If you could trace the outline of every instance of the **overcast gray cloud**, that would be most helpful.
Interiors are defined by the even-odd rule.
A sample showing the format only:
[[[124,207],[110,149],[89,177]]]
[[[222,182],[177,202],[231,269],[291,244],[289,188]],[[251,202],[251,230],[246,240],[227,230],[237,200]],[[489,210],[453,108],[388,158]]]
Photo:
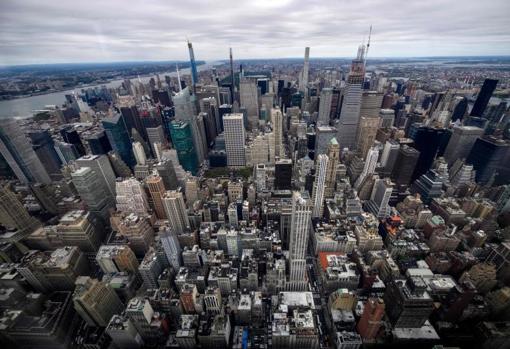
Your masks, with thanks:
[[[0,0],[0,64],[12,64],[187,59],[186,37],[194,43],[196,59],[210,60],[227,58],[229,46],[233,47],[235,58],[270,58],[303,56],[303,46],[311,46],[311,57],[349,57],[355,54],[357,46],[368,33],[369,24],[374,25],[370,56],[377,57],[454,55],[510,55],[510,0],[464,0],[460,1],[440,0],[387,0],[236,0],[94,0],[80,1],[58,0]]]

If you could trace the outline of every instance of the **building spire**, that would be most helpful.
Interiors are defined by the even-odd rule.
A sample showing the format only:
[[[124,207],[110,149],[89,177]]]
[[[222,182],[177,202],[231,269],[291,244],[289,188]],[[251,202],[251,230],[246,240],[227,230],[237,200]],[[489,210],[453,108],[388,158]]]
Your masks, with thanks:
[[[182,92],[182,85],[181,83],[179,71],[178,65],[176,62],[177,81],[178,80],[179,91]]]

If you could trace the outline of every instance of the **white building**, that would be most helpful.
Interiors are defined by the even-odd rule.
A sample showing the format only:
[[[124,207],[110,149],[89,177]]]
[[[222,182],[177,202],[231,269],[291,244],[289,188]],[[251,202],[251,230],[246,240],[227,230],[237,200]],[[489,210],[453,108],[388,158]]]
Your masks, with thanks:
[[[235,114],[228,114],[224,115],[223,119],[225,139],[225,145],[227,153],[227,163],[229,167],[244,167],[246,162],[245,155],[245,132],[243,118],[243,114],[237,113]]]

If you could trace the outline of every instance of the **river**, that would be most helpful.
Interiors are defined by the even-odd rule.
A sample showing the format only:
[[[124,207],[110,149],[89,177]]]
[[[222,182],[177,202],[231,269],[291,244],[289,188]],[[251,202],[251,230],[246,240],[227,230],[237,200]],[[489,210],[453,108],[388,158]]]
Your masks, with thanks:
[[[125,79],[121,79],[117,80],[113,80],[107,83],[84,86],[77,87],[73,89],[46,94],[39,95],[3,101],[0,101],[0,118],[7,118],[11,117],[22,118],[32,117],[34,110],[41,110],[47,105],[60,105],[64,103],[66,94],[70,94],[74,91],[78,92],[82,89],[91,88],[104,85],[110,88],[114,88],[119,86]],[[206,62],[205,64],[197,66],[198,71],[201,71],[209,69],[215,65],[221,64],[221,62]],[[172,72],[165,72],[159,73],[161,79],[164,80],[164,75],[177,76],[176,71]],[[155,74],[139,77],[146,84]],[[190,71],[190,68],[180,69],[179,71],[181,75],[189,75]],[[130,79],[134,82],[137,78]]]

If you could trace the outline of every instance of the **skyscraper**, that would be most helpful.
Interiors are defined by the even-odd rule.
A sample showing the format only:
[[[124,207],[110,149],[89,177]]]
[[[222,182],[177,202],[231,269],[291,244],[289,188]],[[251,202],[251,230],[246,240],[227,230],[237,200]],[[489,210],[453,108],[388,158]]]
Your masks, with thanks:
[[[281,158],[285,156],[283,145],[283,114],[279,109],[273,108],[271,110],[271,120],[273,129],[274,145],[274,156]],[[270,161],[274,161],[274,159],[270,159]]]
[[[165,188],[161,177],[153,174],[146,178],[146,184],[150,193],[151,199],[156,215],[159,219],[166,219],[167,217],[163,203],[163,197],[165,193]]]
[[[340,153],[340,148],[336,138],[332,138],[328,146],[327,150],[328,162],[325,181],[324,186],[325,184],[324,198],[332,198],[334,195],[336,184],[336,180],[337,168],[339,163]]]
[[[325,187],[325,183],[328,165],[328,160],[329,160],[327,155],[322,154],[317,157],[316,164],[315,180],[314,182],[312,194],[312,200],[313,206],[312,217],[317,218],[322,217],[323,211],[323,207]]]
[[[36,130],[30,130],[28,133],[32,143],[32,147],[42,164],[45,168],[50,177],[54,180],[58,180],[62,179],[62,174],[60,170],[61,165],[61,161],[55,149],[55,145],[52,137],[47,129],[38,129]]]
[[[147,215],[150,208],[148,202],[147,196],[142,184],[138,180],[134,178],[129,178],[116,182],[116,196],[117,210],[129,213],[134,213],[138,215]]]
[[[307,95],[307,90],[309,75],[309,61],[310,47],[306,47],[305,49],[304,62],[303,68],[300,81],[299,82],[299,86],[300,90],[304,95],[306,101]]]
[[[25,134],[15,119],[5,119],[0,122],[0,152],[8,164],[11,169],[19,180],[24,183],[38,182],[46,184],[51,183],[51,179],[46,169],[32,147],[30,140]]]
[[[130,137],[130,131],[124,121],[124,118],[119,114],[112,117],[102,119],[102,124],[113,150],[118,153],[121,158],[128,166],[132,168],[136,163],[132,150],[132,145]]]
[[[196,90],[196,85],[198,82],[198,75],[197,68],[195,60],[194,51],[192,45],[192,44],[189,40],[187,43],[189,52],[190,60],[190,64],[192,83],[194,91]]]
[[[159,233],[159,234],[164,251],[166,257],[169,263],[175,270],[179,270],[182,265],[182,250],[178,239],[176,233],[167,227],[161,227]]]
[[[116,176],[108,156],[104,155],[86,155],[76,160],[76,164],[80,167],[88,167],[92,169],[98,176],[102,182],[103,182],[112,198],[115,197]]]
[[[413,148],[406,145],[402,145],[398,151],[398,154],[391,175],[392,180],[394,180],[397,185],[408,185],[410,184],[419,158],[420,152]]]
[[[146,156],[145,151],[143,145],[139,142],[133,142],[133,151],[136,161],[138,165],[145,165],[146,163]]]
[[[508,184],[510,179],[510,166],[508,165],[510,160],[510,142],[490,136],[486,137],[478,138],[475,143],[466,161],[467,164],[472,164],[476,172],[476,181],[481,184],[486,184],[494,178],[494,185]]]
[[[357,330],[358,332],[364,340],[372,340],[376,338],[380,328],[382,324],[382,320],[384,316],[385,305],[383,300],[379,298],[369,298],[365,304],[362,315],[357,325]]]
[[[248,123],[247,128],[250,129],[255,128],[258,124],[259,113],[258,96],[258,90],[256,82],[252,79],[246,78],[241,78],[240,85],[240,107],[245,108],[248,115]]]
[[[359,155],[362,159],[366,158],[370,148],[373,146],[377,133],[379,122],[379,118],[361,116],[358,130],[357,141],[357,151]]]
[[[492,79],[485,79],[485,80],[475,102],[471,111],[470,116],[482,117],[492,95],[497,85],[498,80]]]
[[[245,166],[245,132],[243,120],[243,115],[239,113],[235,114],[228,114],[223,117],[225,140],[225,144],[227,155],[227,162],[228,166],[233,168]]]
[[[299,192],[293,192],[292,205],[291,226],[289,247],[290,271],[288,289],[296,291],[303,291],[306,285],[305,273],[306,269],[306,261],[305,257],[308,244],[308,233],[310,228],[311,216],[311,208],[307,201],[302,196]]]
[[[365,47],[361,44],[358,49],[357,57],[352,62],[350,71],[345,89],[343,102],[341,110],[339,122],[337,126],[338,131],[337,136],[338,141],[342,149],[345,148],[354,149],[356,145],[356,139],[359,123],[362,94],[362,87],[364,79],[365,69],[364,57]]]
[[[183,196],[182,192],[179,190],[174,190],[170,191],[167,191],[163,197],[163,205],[171,228],[174,233],[180,234],[190,227],[190,223],[188,217],[186,207]]]
[[[452,135],[445,150],[444,157],[450,166],[458,159],[466,159],[468,156],[475,142],[479,137],[483,135],[484,130],[480,128],[472,126],[455,126]]]
[[[71,173],[72,181],[79,195],[90,211],[97,214],[104,219],[107,219],[109,215],[109,210],[114,208],[114,197],[110,196],[104,183],[95,171],[88,167],[82,167]]]
[[[199,165],[193,140],[191,128],[189,123],[180,121],[181,122],[172,122],[170,126],[170,131],[173,145],[177,152],[179,162],[186,171],[190,171],[192,174],[196,174],[198,169]]]
[[[290,190],[292,187],[292,160],[288,159],[283,159],[275,161],[275,175],[274,188],[277,190]]]
[[[0,185],[0,224],[8,228],[16,229],[23,232],[20,236],[20,238],[29,234],[42,224],[37,219],[31,216],[15,195],[6,187]]]
[[[409,135],[414,141],[413,147],[419,151],[420,153],[419,157],[412,180],[414,180],[428,171],[431,167],[436,156],[443,145],[448,141],[449,135],[448,131],[443,128],[430,127],[414,123],[410,129]]]
[[[387,178],[383,179],[376,179],[373,188],[371,195],[370,201],[366,205],[366,209],[379,219],[382,219],[386,217],[390,214],[390,209],[389,202],[393,188],[393,183]]]
[[[379,153],[378,149],[376,148],[371,148],[368,153],[365,163],[364,167],[360,175],[357,179],[354,185],[355,188],[359,188],[361,184],[368,176],[373,174],[375,171],[377,164]]]
[[[82,318],[89,326],[96,327],[106,327],[113,315],[121,313],[125,309],[117,293],[108,285],[101,281],[85,276],[81,276],[76,279],[76,287],[73,294],[73,298],[74,308]]]
[[[318,125],[329,125],[331,109],[333,93],[333,88],[323,88],[321,91],[320,98],[318,115],[317,122]]]

